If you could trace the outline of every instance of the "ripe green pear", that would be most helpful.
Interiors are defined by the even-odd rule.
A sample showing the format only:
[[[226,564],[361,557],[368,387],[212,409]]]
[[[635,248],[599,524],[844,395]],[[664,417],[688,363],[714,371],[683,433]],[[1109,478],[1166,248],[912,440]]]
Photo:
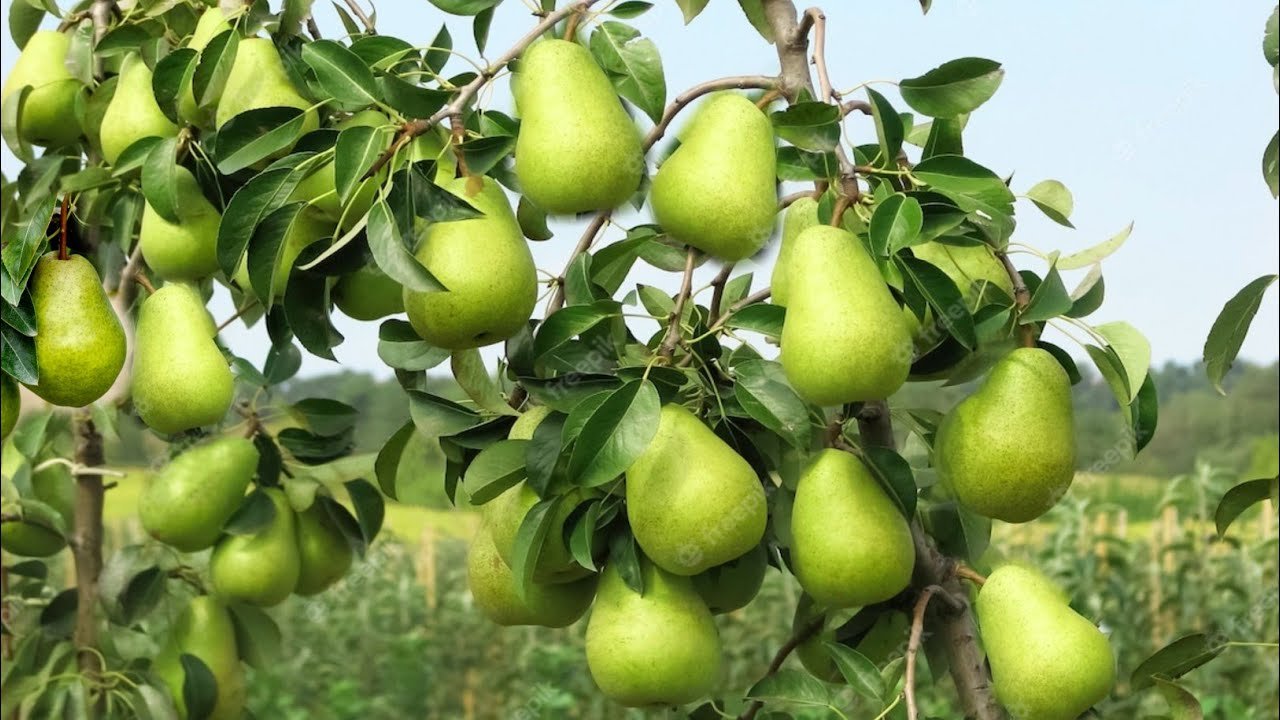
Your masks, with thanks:
[[[914,546],[907,520],[858,458],[844,450],[822,450],[802,475],[798,483],[792,513],[791,567],[802,587],[821,605],[833,608],[864,606],[892,598],[909,584],[914,566]]]
[[[245,672],[240,662],[235,635],[235,626],[229,610],[218,600],[209,596],[193,597],[171,629],[169,637],[154,661],[153,668],[169,689],[180,718],[189,718],[185,705],[183,689],[186,675],[181,660],[181,655],[188,654],[200,659],[210,671],[216,682],[216,703],[207,720],[240,720],[245,710],[246,696]]]
[[[217,256],[217,236],[222,216],[203,193],[193,174],[183,166],[176,169],[174,186],[179,218],[178,222],[171,223],[153,209],[149,203],[145,205],[140,228],[139,241],[144,259],[149,267],[165,280],[199,281],[216,273],[219,267]]]
[[[75,481],[67,467],[59,464],[35,472],[31,477],[32,494],[28,499],[44,505],[38,508],[33,503],[22,508],[24,519],[20,521],[8,521],[0,524],[0,547],[10,554],[25,557],[49,557],[61,551],[67,544],[67,539],[56,527],[57,519],[55,515],[60,517],[67,531],[73,527],[75,500]],[[19,454],[6,452],[6,458],[10,455],[17,458]],[[11,473],[6,469],[6,476]]]
[[[216,109],[215,124],[220,128],[236,116],[251,110],[272,107],[293,107],[304,111],[305,117],[299,137],[317,129],[319,125],[317,112],[311,108],[312,103],[303,97],[292,84],[276,47],[269,38],[248,38],[239,41],[236,57]],[[285,148],[280,154],[287,153],[290,148]]]
[[[294,591],[300,575],[300,557],[296,533],[296,515],[283,491],[277,488],[267,488],[263,490],[275,506],[275,515],[268,525],[252,535],[236,535],[224,537],[215,547],[210,562],[210,574],[213,586],[218,595],[230,601],[238,601],[262,607],[269,607],[280,603]]]
[[[233,436],[216,439],[191,448],[172,460],[165,468],[148,479],[139,498],[138,512],[142,525],[152,537],[183,552],[195,552],[212,547],[222,534],[222,528],[243,502],[246,491],[256,472],[259,454],[251,440]]]
[[[534,625],[556,628],[568,627],[581,618],[591,604],[595,595],[596,577],[592,576],[567,583],[553,584],[534,583],[528,590],[526,598],[521,598],[517,590],[517,580],[499,554],[488,528],[482,526],[471,543],[468,554],[468,584],[474,603],[489,620],[501,626]]]
[[[234,380],[227,360],[214,341],[215,327],[196,290],[189,285],[174,283],[163,286],[143,302],[135,334],[135,353],[132,390],[134,406],[140,419],[152,429],[163,434],[174,434],[191,429],[215,424],[222,420],[234,399]]]
[[[568,214],[611,209],[628,200],[638,189],[645,163],[639,132],[618,98],[613,85],[584,46],[566,40],[548,39],[533,44],[523,55],[519,70],[517,108],[522,121],[515,151],[515,168],[523,193],[538,206],[551,213]]]
[[[20,414],[21,395],[15,380],[7,374],[0,374],[0,440],[6,439],[12,432],[16,425]]]
[[[785,212],[782,227],[781,239],[771,278],[771,303],[785,307],[790,294],[790,276],[791,258],[796,244],[796,240],[802,231],[819,224],[818,209],[818,202],[811,197],[802,197],[791,204]],[[843,215],[841,227],[856,235],[865,231],[865,226],[857,214],[850,210]]]
[[[99,138],[104,159],[113,165],[122,153],[137,141],[149,137],[171,138],[177,136],[178,128],[161,110],[156,100],[152,87],[152,71],[138,53],[132,53],[124,59],[114,94],[103,116]]]
[[[332,296],[335,305],[345,314],[353,319],[364,321],[376,320],[404,312],[404,291],[401,285],[381,271],[376,264],[371,263],[351,273],[341,276],[333,287]]]
[[[725,261],[738,261],[751,256],[762,248],[772,234],[777,207],[775,140],[770,119],[745,96],[723,91],[706,98],[682,136],[682,143],[657,171],[651,189],[652,210],[656,221],[675,239]]]
[[[191,36],[185,46],[201,53],[214,38],[231,29],[228,19],[220,7],[216,6],[205,9],[201,15]],[[189,79],[178,98],[178,113],[180,118],[189,124],[202,125],[206,119],[195,99],[191,83]]]
[[[351,567],[354,555],[350,543],[326,510],[314,502],[309,508],[296,515],[296,532],[300,569],[295,594],[305,596],[316,595],[330,587],[344,576]]]
[[[996,258],[990,246],[984,244],[968,246],[951,245],[933,241],[911,247],[915,257],[935,265],[950,277],[960,291],[971,309],[981,297],[985,286],[992,285],[1002,290],[1005,295],[1012,297],[1014,292],[1011,280],[1001,261]]]
[[[422,293],[405,289],[404,302],[410,323],[421,337],[434,346],[454,350],[486,346],[509,338],[525,327],[536,301],[538,282],[532,256],[502,188],[491,178],[483,177],[478,194],[470,195],[467,190],[469,178],[461,178],[441,185],[448,191],[469,201],[484,216],[456,221],[432,223],[425,231],[416,252],[417,259],[446,287],[447,291]]]
[[[768,554],[764,545],[759,545],[742,556],[722,565],[711,568],[692,577],[694,587],[713,614],[722,614],[732,612],[747,606],[761,590],[768,565]]]
[[[553,412],[549,406],[539,405],[531,405],[516,419],[508,433],[508,439],[519,440],[531,440],[538,426]]]
[[[92,404],[111,388],[124,364],[126,353],[126,339],[122,326],[103,289],[99,276],[91,263],[82,256],[72,255],[66,260],[59,260],[56,253],[50,252],[41,257],[34,268],[29,285],[38,334],[33,338],[39,371],[39,384],[29,387],[35,394],[54,405],[78,408]]]
[[[982,639],[991,668],[996,698],[1019,720],[1073,720],[1108,695],[1115,681],[1115,663],[1109,642],[1095,625],[1071,609],[1064,594],[1036,569],[1018,565],[1004,565],[992,572],[978,594],[976,605]]]
[[[643,595],[636,593],[628,587],[613,564],[604,571],[586,633],[587,662],[593,680],[603,693],[620,704],[633,707],[682,705],[706,696],[712,691],[719,677],[722,659],[720,639],[712,616],[687,577],[669,574],[651,563],[642,561]]]
[[[272,298],[279,299],[283,297],[295,262],[305,248],[318,240],[332,236],[333,223],[325,219],[312,207],[302,208],[298,216],[286,232],[277,263],[277,270],[272,285]],[[242,258],[232,280],[242,291],[253,293],[248,270],[248,254]]]
[[[913,354],[912,340],[899,307],[884,282],[877,267],[859,240],[845,229],[820,225],[807,228],[797,237],[790,261],[792,278],[797,281],[789,288],[788,309],[782,334],[780,360],[788,380],[800,396],[817,405],[827,406],[887,398],[899,389],[907,378]]]
[[[500,556],[509,568],[515,559],[515,541],[520,526],[528,512],[541,499],[527,483],[520,482],[482,506],[482,516]],[[576,489],[570,492],[551,521],[546,540],[538,557],[533,573],[534,582],[552,584],[571,582],[587,576],[590,572],[575,561],[564,540],[564,525],[572,511],[584,498],[587,491]]]
[[[694,414],[680,405],[668,404],[662,408],[656,436],[626,472],[626,510],[636,541],[651,560],[665,571],[679,575],[694,575],[744,555],[760,543],[767,522],[767,504],[761,483],[752,467]]]
[[[19,55],[0,93],[0,102],[26,85],[33,89],[26,99],[18,123],[19,135],[30,144],[47,147],[59,147],[70,144],[79,138],[82,132],[75,113],[76,98],[81,89],[80,82],[73,78],[66,64],[71,39],[69,34],[47,30],[37,32],[31,36]]]
[[[1069,378],[1051,353],[1039,348],[1019,348],[1009,353],[995,365],[980,388],[953,408],[940,425],[934,447],[933,463],[943,481],[947,483],[961,503],[981,515],[1014,523],[1028,522],[1046,513],[1067,491],[1074,476],[1076,454]]]

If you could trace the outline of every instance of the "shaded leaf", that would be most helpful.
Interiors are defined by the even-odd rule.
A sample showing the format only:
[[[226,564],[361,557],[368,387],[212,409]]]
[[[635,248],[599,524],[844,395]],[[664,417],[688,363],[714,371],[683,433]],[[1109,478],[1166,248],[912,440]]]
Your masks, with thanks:
[[[1225,304],[1214,323],[1204,344],[1203,355],[1207,377],[1220,394],[1224,394],[1223,381],[1235,360],[1266,292],[1280,275],[1265,275],[1249,283]]]

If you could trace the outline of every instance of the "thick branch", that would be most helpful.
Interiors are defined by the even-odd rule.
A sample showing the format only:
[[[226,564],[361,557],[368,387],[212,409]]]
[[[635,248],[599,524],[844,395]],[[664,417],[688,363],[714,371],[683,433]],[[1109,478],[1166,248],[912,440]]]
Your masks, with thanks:
[[[77,612],[73,640],[78,650],[78,664],[81,671],[91,682],[103,671],[98,651],[98,624],[96,614],[99,578],[102,568],[103,511],[104,493],[102,474],[77,474],[74,525],[70,544],[74,559],[77,593]],[[75,416],[75,461],[77,465],[89,468],[100,466],[104,461],[102,437],[93,422],[89,410],[81,410]],[[102,697],[94,700],[95,716],[101,715]]]
[[[812,90],[807,54],[808,42],[808,27],[798,25],[795,4],[790,0],[763,0],[763,9],[774,36],[774,43],[778,56],[781,70],[779,91],[789,100],[794,100],[798,92],[802,89]]]
[[[824,615],[820,615],[790,637],[786,643],[776,652],[761,680],[773,676],[779,671],[786,660],[799,646],[812,637],[822,629],[826,619]],[[738,720],[752,720],[763,706],[763,701],[753,700],[740,716]]]
[[[658,350],[658,356],[669,359],[672,357],[680,339],[680,328],[684,307],[692,291],[692,280],[698,252],[692,248],[688,248],[684,272],[681,287],[676,297],[672,315],[669,320],[666,334]]]
[[[728,263],[717,275],[711,282],[712,292],[712,299],[709,307],[710,317],[714,318],[719,316],[725,287],[729,280],[734,267],[734,263]]]

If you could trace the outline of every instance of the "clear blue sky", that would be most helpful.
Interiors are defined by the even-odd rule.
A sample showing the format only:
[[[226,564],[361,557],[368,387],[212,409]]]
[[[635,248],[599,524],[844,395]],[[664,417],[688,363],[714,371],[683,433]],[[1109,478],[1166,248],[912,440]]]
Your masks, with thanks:
[[[966,132],[966,154],[1002,174],[1015,173],[1015,190],[1023,191],[1042,178],[1063,181],[1075,193],[1074,231],[1058,227],[1021,202],[1017,240],[1047,250],[1076,251],[1107,238],[1133,220],[1136,230],[1126,246],[1104,264],[1108,299],[1093,321],[1128,319],[1151,338],[1155,362],[1195,360],[1220,305],[1251,279],[1278,270],[1278,206],[1261,180],[1259,156],[1277,126],[1277,97],[1260,48],[1262,28],[1275,0],[1206,3],[1183,0],[1155,3],[1085,1],[1069,3],[937,0],[929,16],[921,16],[915,0],[845,1],[828,3],[828,59],[835,86],[846,89],[867,80],[909,78],[950,59],[974,54],[1003,62],[1008,75],[996,97],[976,113]],[[696,82],[726,75],[777,72],[774,51],[749,26],[732,0],[711,0],[708,9],[686,28],[673,0],[657,0],[655,9],[632,22],[657,42],[664,58],[669,98]],[[445,17],[425,0],[383,0],[379,5],[379,27],[416,44],[428,44]],[[374,353],[377,323],[356,323],[337,317],[348,343],[336,350],[343,365],[388,375]],[[1271,289],[1241,355],[1259,362],[1277,358],[1277,290]],[[499,9],[490,37],[489,50],[496,55],[533,22],[519,0],[508,0]],[[557,272],[578,235],[576,224],[557,225],[557,238],[533,246],[539,267]],[[244,353],[257,360],[267,349],[264,330],[228,332],[230,344],[252,343],[259,351]],[[638,264],[630,280],[675,289],[677,279]],[[447,19],[459,50],[472,51],[469,18]],[[320,26],[331,36],[340,31],[331,6],[316,2]],[[335,370],[334,364],[308,356],[304,374]],[[490,108],[511,109],[505,86],[487,100]],[[220,294],[210,307],[219,319],[231,313],[229,299]],[[16,51],[5,33],[2,65],[6,76]],[[771,251],[754,267],[761,288],[773,258]],[[853,124],[859,143],[874,137],[869,123]],[[12,178],[17,167],[6,150],[3,171]],[[1016,256],[1025,266],[1043,270],[1027,256]],[[707,265],[698,276],[702,282],[716,271]],[[14,0],[2,0],[4,15]]]

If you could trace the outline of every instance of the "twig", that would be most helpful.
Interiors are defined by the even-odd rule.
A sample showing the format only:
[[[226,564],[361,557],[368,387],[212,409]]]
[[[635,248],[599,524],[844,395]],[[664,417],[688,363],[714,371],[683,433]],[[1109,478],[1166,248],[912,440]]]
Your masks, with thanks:
[[[677,114],[692,101],[704,95],[721,90],[742,89],[758,89],[773,90],[779,88],[779,78],[761,75],[748,75],[746,76],[733,76],[707,81],[691,87],[680,94],[665,108],[662,116],[644,138],[643,147],[647,152],[662,137]]]
[[[70,214],[70,193],[64,193],[61,202],[60,224],[58,260],[65,261],[69,259],[67,244],[68,225]]]
[[[692,291],[692,280],[698,252],[693,248],[689,247],[686,254],[686,262],[681,287],[676,297],[672,314],[668,322],[667,332],[658,350],[658,356],[668,359],[672,357],[680,340],[680,327],[685,305]]]
[[[826,18],[821,9],[814,7],[805,11],[804,18],[812,26],[814,51],[812,60],[817,72],[819,87],[819,101],[826,102],[837,98],[831,84],[826,62],[825,51]],[[806,23],[802,23],[801,28]]]
[[[374,24],[369,16],[360,5],[357,0],[344,0],[345,4],[364,26],[368,34],[376,34]]]
[[[996,256],[1000,260],[1010,279],[1014,292],[1015,306],[1019,315],[1030,305],[1031,294],[1021,275],[1005,251],[996,251]],[[1033,324],[1020,324],[1018,328],[1020,340],[1020,344],[1024,347],[1036,347],[1035,329]]]
[[[771,288],[765,288],[734,303],[721,315],[717,318],[708,329],[707,333],[713,333],[724,327],[730,317],[738,311],[745,307],[768,299],[772,294]]]
[[[845,213],[853,202],[847,193],[841,192],[838,196],[832,210],[831,220],[829,224],[834,227],[840,227]]]
[[[607,223],[612,212],[606,212],[598,213],[591,221],[570,255],[564,270],[556,280],[556,286],[549,301],[545,315],[549,316],[563,307],[565,300],[564,278],[575,259],[581,254],[589,250],[601,230]]]
[[[868,102],[859,100],[851,100],[841,104],[841,118],[854,112],[858,112],[864,115],[872,116],[872,108]]]
[[[775,654],[761,680],[775,675],[781,668],[783,664],[794,650],[821,630],[825,622],[825,616],[819,616],[806,625],[790,637],[786,642]],[[752,720],[763,706],[763,700],[753,700],[749,706],[739,715],[739,720]]]
[[[912,622],[906,654],[906,662],[904,691],[907,708],[907,720],[918,720],[918,710],[915,694],[915,681],[917,658],[923,633],[924,617],[930,600],[934,593],[942,590],[938,585],[931,585],[924,588],[920,594],[914,608]]]
[[[726,284],[730,277],[735,264],[729,262],[711,282],[711,286],[713,291],[711,303],[709,307],[710,317],[718,317]]]
[[[309,34],[316,40],[322,39],[322,35],[314,16],[308,16],[306,24]]]
[[[134,282],[148,291],[149,294],[154,294],[156,291],[154,287],[148,278],[144,273],[136,272],[133,278]]]
[[[954,570],[956,577],[967,580],[981,587],[985,584],[987,578],[972,568],[962,563],[957,563]]]
[[[821,193],[813,190],[792,193],[782,197],[779,201],[779,210],[784,209],[798,201],[805,198],[810,198],[816,200],[821,197]]]
[[[568,41],[574,42],[578,26],[583,16],[583,12],[579,11],[571,14],[568,18],[565,28],[563,38]]]
[[[236,310],[234,314],[218,325],[215,330],[215,335],[220,333],[233,323],[236,320],[240,318],[247,312],[258,304],[256,300],[250,300]]]
[[[73,461],[62,458],[50,458],[32,468],[32,473],[37,473],[57,465],[64,465],[75,475],[93,475],[122,478],[127,476],[126,472],[99,467],[83,466]]]

